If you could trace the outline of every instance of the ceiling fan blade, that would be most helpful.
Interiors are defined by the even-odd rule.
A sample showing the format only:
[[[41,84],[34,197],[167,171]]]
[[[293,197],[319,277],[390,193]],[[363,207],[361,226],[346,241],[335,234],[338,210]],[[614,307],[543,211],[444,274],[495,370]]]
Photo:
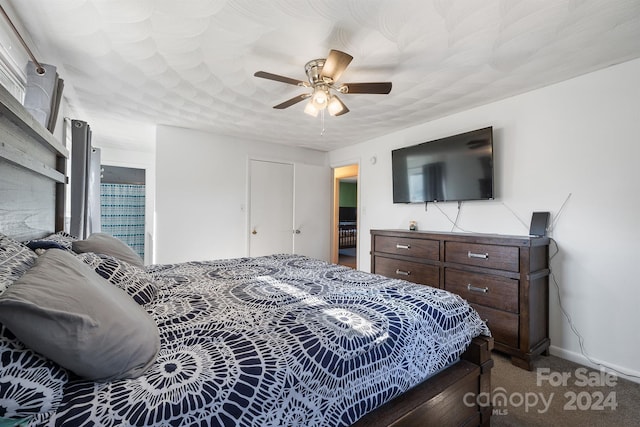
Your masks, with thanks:
[[[307,93],[306,94],[302,94],[288,100],[284,102],[273,107],[275,109],[284,109],[289,107],[308,98],[312,95]]]
[[[337,95],[332,95],[327,105],[327,109],[330,115],[335,116],[340,116],[349,112],[349,110],[343,102],[339,98]]]
[[[339,91],[346,94],[387,94],[391,92],[392,86],[392,82],[371,82],[369,83],[345,83],[340,86]]]
[[[296,85],[304,86],[305,82],[291,78],[270,73],[262,71],[259,71],[253,74],[257,77],[277,81],[289,84]]]
[[[329,77],[333,82],[337,81],[347,67],[349,65],[353,58],[352,56],[346,53],[336,50],[331,50],[328,56],[326,59],[320,75],[320,77]]]

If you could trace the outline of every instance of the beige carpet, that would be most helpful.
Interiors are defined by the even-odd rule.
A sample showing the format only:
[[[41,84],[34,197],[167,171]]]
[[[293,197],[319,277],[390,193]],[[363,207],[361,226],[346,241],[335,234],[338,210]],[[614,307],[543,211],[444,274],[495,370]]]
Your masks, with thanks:
[[[591,426],[614,427],[640,426],[640,384],[595,371],[569,361],[554,356],[542,357],[536,360],[534,370],[530,372],[513,366],[508,358],[503,355],[494,352],[493,356],[495,364],[492,374],[492,387],[495,403],[491,426]],[[497,397],[502,395],[503,401],[496,401]]]

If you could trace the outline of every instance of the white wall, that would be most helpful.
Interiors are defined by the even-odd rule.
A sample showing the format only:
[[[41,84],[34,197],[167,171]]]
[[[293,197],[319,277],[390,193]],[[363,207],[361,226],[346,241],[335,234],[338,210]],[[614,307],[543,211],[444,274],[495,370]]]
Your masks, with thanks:
[[[204,132],[167,126],[158,126],[156,153],[156,263],[171,263],[194,260],[204,260],[248,256],[247,198],[248,192],[248,169],[249,159],[281,161],[297,164],[308,164],[327,167],[327,154],[319,151],[278,145],[236,140]]]
[[[640,261],[640,229],[637,221],[640,205],[640,59],[434,121],[357,145],[333,151],[328,158],[332,167],[357,158],[361,162],[359,186],[361,210],[359,252],[362,269],[369,270],[370,228],[408,228],[409,220],[416,220],[421,230],[450,231],[457,212],[457,203],[429,204],[426,213],[424,205],[396,205],[392,204],[391,150],[397,148],[491,125],[494,129],[495,172],[497,199],[492,201],[465,202],[461,209],[458,224],[462,229],[475,232],[526,235],[532,211],[551,211],[554,228],[551,234],[561,251],[552,260],[552,269],[559,286],[562,303],[584,340],[585,351],[592,359],[634,375],[640,375],[640,333],[639,286],[637,266]],[[554,281],[550,285],[550,333],[552,353],[585,364],[589,362],[581,353],[578,339],[560,310]],[[369,160],[374,156],[378,159],[373,165]]]

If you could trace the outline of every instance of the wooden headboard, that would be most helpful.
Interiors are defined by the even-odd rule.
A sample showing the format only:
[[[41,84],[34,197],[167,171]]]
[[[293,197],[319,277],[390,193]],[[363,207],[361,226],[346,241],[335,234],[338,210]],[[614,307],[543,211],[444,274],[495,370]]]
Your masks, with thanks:
[[[0,85],[0,232],[20,241],[41,237],[64,228],[65,190],[68,180],[66,176],[66,163],[69,156],[67,148],[39,123],[30,114],[4,87]]]

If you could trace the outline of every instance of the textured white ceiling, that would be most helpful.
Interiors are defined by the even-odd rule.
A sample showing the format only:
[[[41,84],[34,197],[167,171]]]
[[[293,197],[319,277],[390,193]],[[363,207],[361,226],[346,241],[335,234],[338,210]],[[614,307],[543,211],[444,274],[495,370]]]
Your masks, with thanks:
[[[328,150],[362,141],[635,58],[640,57],[640,0],[230,0],[13,0],[11,6],[29,34],[43,62],[58,66],[66,85],[64,92],[80,119],[110,124],[99,132],[119,132],[118,123],[146,126],[164,124],[204,130],[238,139],[265,141]],[[353,82],[392,81],[394,87],[389,95],[348,94],[340,96],[351,112],[339,117],[325,116],[323,136],[321,119],[303,114],[304,101],[282,111],[271,107],[306,91],[302,88],[252,76],[258,69],[305,81],[304,64],[311,59],[326,57],[331,48],[344,51],[355,57],[340,80]]]

